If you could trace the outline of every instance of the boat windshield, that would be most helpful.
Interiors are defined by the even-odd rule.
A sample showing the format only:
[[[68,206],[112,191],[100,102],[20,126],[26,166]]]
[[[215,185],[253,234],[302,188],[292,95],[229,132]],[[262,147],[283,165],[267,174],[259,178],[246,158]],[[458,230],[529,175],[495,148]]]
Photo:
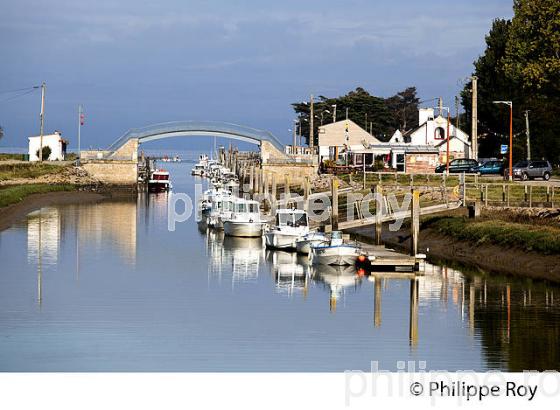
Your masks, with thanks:
[[[249,203],[249,212],[252,213],[258,213],[259,211],[258,204],[251,203],[250,205]]]
[[[296,213],[298,214],[290,213],[278,213],[276,216],[276,226],[288,226],[292,227],[307,226],[307,218],[305,213]]]
[[[245,203],[237,203],[235,206],[235,212],[238,213],[243,213],[247,212],[247,204]]]

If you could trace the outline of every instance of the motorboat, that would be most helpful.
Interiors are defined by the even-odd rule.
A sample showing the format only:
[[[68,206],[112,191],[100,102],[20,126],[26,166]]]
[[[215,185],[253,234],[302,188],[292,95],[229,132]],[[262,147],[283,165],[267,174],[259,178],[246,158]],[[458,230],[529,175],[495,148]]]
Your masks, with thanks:
[[[207,155],[203,154],[199,156],[199,160],[197,164],[193,167],[191,171],[191,175],[198,176],[202,176],[206,174],[209,166],[209,160]]]
[[[223,229],[224,227],[223,221],[231,218],[233,211],[233,204],[236,198],[232,197],[230,193],[221,192],[213,196],[211,204],[211,209],[208,216],[208,227],[215,229]]]
[[[150,173],[150,177],[148,181],[148,188],[150,192],[162,192],[171,190],[171,185],[169,177],[169,172],[163,169],[155,169]]]
[[[309,254],[311,251],[311,246],[320,245],[324,244],[329,243],[330,239],[327,235],[321,232],[310,232],[301,238],[296,241],[296,249],[298,253],[305,254]]]
[[[231,215],[223,218],[223,227],[225,235],[237,237],[261,237],[266,223],[267,222],[261,220],[259,206],[259,202],[257,201],[240,198],[234,198],[231,202],[233,205]]]
[[[361,251],[359,246],[351,244],[345,243],[343,239],[343,235],[341,231],[332,231],[330,239],[328,243],[311,246],[310,260],[313,265],[355,265],[357,259]]]
[[[265,240],[266,246],[270,248],[281,249],[295,250],[297,241],[309,233],[308,215],[305,211],[296,209],[278,209],[276,212],[276,224],[272,229],[265,233]]]

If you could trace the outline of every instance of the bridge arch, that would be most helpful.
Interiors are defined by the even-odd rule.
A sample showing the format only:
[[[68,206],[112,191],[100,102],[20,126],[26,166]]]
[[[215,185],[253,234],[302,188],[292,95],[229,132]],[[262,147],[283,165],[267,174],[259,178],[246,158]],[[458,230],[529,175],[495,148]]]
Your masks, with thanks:
[[[261,145],[263,141],[268,142],[282,153],[284,150],[284,146],[271,132],[240,125],[230,123],[213,121],[178,121],[155,124],[140,128],[131,129],[109,146],[109,150],[114,152],[126,144],[129,140],[136,139],[140,143],[162,139],[175,137],[206,136],[214,136],[233,139],[256,144]]]

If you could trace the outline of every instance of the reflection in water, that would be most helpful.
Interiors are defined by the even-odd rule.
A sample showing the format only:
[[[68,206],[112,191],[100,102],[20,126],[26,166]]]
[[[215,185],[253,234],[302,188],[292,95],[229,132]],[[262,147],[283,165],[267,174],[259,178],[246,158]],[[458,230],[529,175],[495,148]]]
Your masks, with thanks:
[[[330,311],[335,313],[337,306],[337,302],[340,298],[344,299],[347,290],[351,289],[351,290],[356,291],[361,282],[361,278],[357,275],[355,266],[349,266],[313,265],[312,268],[312,272],[313,278],[324,283],[324,284],[328,286],[330,295],[329,302]]]
[[[217,277],[219,283],[221,283],[224,272],[231,273],[231,277],[232,287],[235,283],[242,282],[257,281],[259,271],[259,267],[264,257],[264,248],[262,238],[251,238],[229,237],[224,235],[223,231],[207,230],[207,254],[209,258],[208,269],[208,278]]]
[[[557,286],[525,280],[488,275],[427,263],[425,275],[417,277],[377,274],[364,278],[352,267],[309,266],[308,259],[292,253],[267,251],[259,238],[230,238],[201,226],[199,232],[193,219],[172,232],[167,231],[167,195],[141,195],[136,199],[43,208],[0,234],[0,370],[94,370],[199,371],[214,370],[339,371],[351,368],[368,370],[371,360],[385,360],[390,369],[399,360],[422,358],[431,369],[560,370],[560,311]],[[296,354],[283,354],[295,341],[299,344]],[[177,192],[191,192],[190,178],[182,191],[177,177]],[[240,282],[251,284],[234,293],[229,289]],[[346,349],[349,339],[357,349]],[[188,170],[180,170],[185,182]]]
[[[125,262],[133,266],[136,262],[137,234],[137,201],[112,201],[110,202],[103,202],[90,206],[77,206],[76,212],[78,212],[78,226],[79,244],[90,252],[98,252],[109,244],[112,248],[118,252]]]
[[[307,256],[302,256],[292,252],[266,250],[266,259],[271,265],[271,270],[275,280],[276,290],[279,293],[284,293],[289,296],[293,295],[296,291],[302,292],[305,298],[307,296],[309,277],[308,279],[309,263]]]

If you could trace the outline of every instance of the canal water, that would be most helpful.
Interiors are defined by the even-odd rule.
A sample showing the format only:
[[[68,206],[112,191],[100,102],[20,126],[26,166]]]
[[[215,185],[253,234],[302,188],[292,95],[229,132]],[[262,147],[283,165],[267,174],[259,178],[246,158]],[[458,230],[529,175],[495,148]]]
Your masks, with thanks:
[[[560,289],[543,283],[487,275],[445,266],[427,264],[426,275],[416,280],[358,276],[353,268],[309,267],[305,258],[288,253],[266,251],[259,239],[226,238],[221,233],[200,231],[194,219],[178,224],[174,233],[167,230],[167,193],[98,203],[46,207],[27,216],[0,234],[0,371],[340,371],[352,369],[370,370],[371,366],[394,371],[402,369],[404,361],[433,370],[560,370]],[[192,164],[169,164],[176,192],[193,193],[196,180],[189,175]]]

